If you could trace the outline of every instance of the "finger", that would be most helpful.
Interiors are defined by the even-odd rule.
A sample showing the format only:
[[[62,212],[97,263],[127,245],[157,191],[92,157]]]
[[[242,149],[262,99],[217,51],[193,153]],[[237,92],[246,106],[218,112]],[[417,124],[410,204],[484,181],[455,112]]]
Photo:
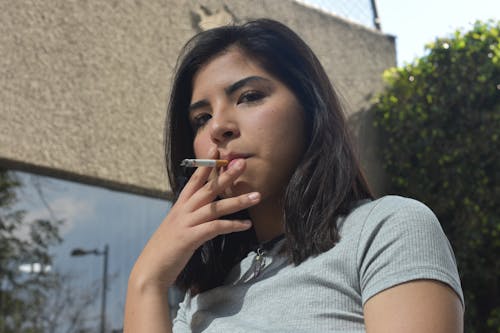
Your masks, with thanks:
[[[179,200],[185,200],[193,195],[198,190],[205,185],[213,169],[212,167],[198,167],[190,178],[183,190],[179,196]],[[212,147],[207,154],[207,158],[211,159],[215,159],[218,154],[216,147]]]
[[[250,193],[231,198],[224,199],[212,202],[202,207],[194,212],[192,216],[193,217],[191,225],[194,225],[204,223],[207,221],[218,219],[222,216],[228,215],[248,208],[257,204],[260,202],[261,197],[260,193],[256,192],[252,192]]]
[[[202,242],[201,244],[209,240],[214,238],[219,235],[226,234],[248,230],[252,226],[252,222],[249,220],[215,220],[205,223],[201,224],[191,229],[193,236],[201,240]]]
[[[187,201],[192,195],[206,184],[208,180],[212,167],[198,167],[192,175],[181,192],[179,196],[178,201]]]
[[[232,185],[237,178],[243,173],[246,164],[244,159],[240,159],[231,165],[224,173],[216,175],[214,178],[209,180],[202,188],[192,195],[187,204],[190,211],[194,211],[207,204],[211,202],[218,196],[223,193],[226,189]]]

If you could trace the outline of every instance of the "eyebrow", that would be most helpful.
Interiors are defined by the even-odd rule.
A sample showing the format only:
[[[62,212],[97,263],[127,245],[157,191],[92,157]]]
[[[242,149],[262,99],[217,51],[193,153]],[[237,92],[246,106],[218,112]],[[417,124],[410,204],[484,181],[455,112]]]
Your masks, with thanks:
[[[252,82],[264,82],[268,83],[272,81],[268,79],[263,77],[257,76],[250,76],[245,78],[244,78],[232,84],[224,89],[226,95],[230,95],[232,94],[239,89]],[[208,101],[205,99],[203,99],[192,104],[188,107],[188,111],[191,112],[199,108],[201,108],[205,107],[209,105]]]
[[[266,82],[270,82],[270,80],[269,79],[258,76],[250,76],[245,78],[244,78],[230,85],[229,87],[225,88],[225,91],[227,95],[229,95],[248,84],[255,81],[257,82],[262,81]]]

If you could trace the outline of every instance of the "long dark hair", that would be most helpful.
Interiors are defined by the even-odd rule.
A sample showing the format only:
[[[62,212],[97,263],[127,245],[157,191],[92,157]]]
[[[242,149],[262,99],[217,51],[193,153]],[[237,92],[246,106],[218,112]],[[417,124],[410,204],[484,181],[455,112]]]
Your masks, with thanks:
[[[180,166],[182,159],[194,157],[193,146],[194,134],[189,123],[187,110],[191,99],[193,78],[197,71],[209,61],[231,47],[237,47],[245,54],[260,64],[262,68],[279,79],[295,94],[305,112],[306,144],[305,153],[290,180],[284,196],[284,216],[287,255],[296,266],[306,259],[331,249],[340,240],[336,222],[339,217],[347,214],[359,200],[373,198],[356,156],[339,98],[319,61],[312,51],[298,35],[281,23],[267,19],[260,19],[240,25],[225,26],[203,32],[193,37],[185,46],[178,62],[176,75],[173,82],[166,128],[168,137],[165,145],[167,168],[172,189],[177,195],[183,188],[187,176]],[[230,269],[245,255],[256,241],[254,231],[248,231],[219,236],[200,246],[176,281],[179,287],[200,292],[221,285]]]

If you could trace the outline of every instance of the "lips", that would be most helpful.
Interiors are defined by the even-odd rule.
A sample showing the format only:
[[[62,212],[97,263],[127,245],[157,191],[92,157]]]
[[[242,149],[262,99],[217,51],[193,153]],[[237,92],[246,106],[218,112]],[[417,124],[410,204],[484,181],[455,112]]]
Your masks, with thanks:
[[[228,154],[221,154],[220,157],[221,159],[228,160],[229,162],[228,166],[227,166],[223,168],[224,170],[228,168],[239,159],[246,159],[252,156],[249,154],[234,153],[230,153]]]
[[[230,162],[233,160],[242,158],[245,159],[251,156],[250,155],[250,154],[232,153],[228,153],[230,154],[221,154],[220,157],[222,159],[227,160]]]

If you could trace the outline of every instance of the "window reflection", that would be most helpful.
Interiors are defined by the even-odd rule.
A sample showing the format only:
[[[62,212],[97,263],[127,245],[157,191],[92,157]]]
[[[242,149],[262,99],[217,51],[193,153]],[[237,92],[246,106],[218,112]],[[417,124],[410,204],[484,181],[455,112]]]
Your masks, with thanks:
[[[135,260],[151,235],[161,222],[172,205],[168,201],[146,197],[20,172],[9,172],[23,184],[16,189],[17,199],[12,209],[25,211],[24,220],[63,221],[59,226],[60,243],[48,247],[48,251],[53,260],[45,264],[37,259],[23,258],[17,263],[18,273],[23,275],[24,280],[35,280],[42,275],[54,277],[50,286],[37,286],[46,308],[48,321],[52,320],[52,328],[45,327],[44,332],[100,332],[103,276],[103,250],[108,246],[106,273],[107,280],[105,328],[105,332],[120,332],[123,324],[123,316],[128,276]],[[178,303],[183,296],[178,290],[169,293],[169,300],[173,314],[176,312]],[[21,238],[25,237],[29,231],[21,228],[18,233]],[[90,255],[71,256],[77,250]],[[2,291],[9,286],[2,280]],[[2,292],[2,303],[6,299]]]

